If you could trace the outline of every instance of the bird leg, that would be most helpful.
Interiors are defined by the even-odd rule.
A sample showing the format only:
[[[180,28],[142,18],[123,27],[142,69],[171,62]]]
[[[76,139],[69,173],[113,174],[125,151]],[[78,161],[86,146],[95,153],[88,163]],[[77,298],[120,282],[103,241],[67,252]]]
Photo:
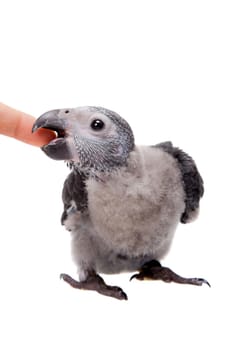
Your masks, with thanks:
[[[112,297],[121,300],[126,300],[128,299],[126,293],[120,288],[116,286],[111,286],[107,285],[103,279],[98,275],[94,272],[93,272],[88,275],[88,276],[86,280],[80,282],[73,279],[73,278],[66,274],[61,274],[60,277],[62,279],[69,284],[74,288],[78,289],[89,290],[95,291],[103,295]]]
[[[200,286],[203,284],[207,284],[210,288],[210,284],[205,279],[199,278],[186,278],[182,277],[175,273],[170,269],[166,267],[163,267],[158,261],[154,260],[151,261],[146,263],[140,269],[138,274],[133,275],[130,279],[131,280],[135,278],[139,280],[161,280],[165,282],[173,282],[183,284],[190,284]]]

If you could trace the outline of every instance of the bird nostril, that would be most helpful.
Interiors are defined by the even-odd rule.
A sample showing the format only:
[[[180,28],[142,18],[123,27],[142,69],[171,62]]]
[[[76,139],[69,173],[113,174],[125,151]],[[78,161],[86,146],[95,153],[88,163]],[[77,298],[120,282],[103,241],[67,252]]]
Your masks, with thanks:
[[[65,112],[66,114],[70,112],[69,110],[65,110]]]

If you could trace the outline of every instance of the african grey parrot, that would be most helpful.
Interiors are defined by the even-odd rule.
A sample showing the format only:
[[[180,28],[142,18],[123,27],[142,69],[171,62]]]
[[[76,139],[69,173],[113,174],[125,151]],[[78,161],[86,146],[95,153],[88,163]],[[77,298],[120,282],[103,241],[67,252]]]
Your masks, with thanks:
[[[178,222],[186,223],[191,221],[198,215],[200,199],[204,192],[203,181],[192,158],[180,149],[173,146],[171,142],[166,142],[153,146],[135,146],[133,133],[128,123],[115,112],[101,107],[81,107],[70,109],[58,109],[47,112],[37,119],[33,127],[33,132],[40,128],[54,130],[57,137],[48,144],[41,148],[51,159],[67,161],[72,170],[64,184],[62,196],[64,204],[64,210],[61,221],[72,234],[72,254],[78,268],[79,282],[64,273],[60,277],[77,289],[94,290],[102,294],[120,299],[127,299],[125,292],[119,287],[107,285],[98,273],[111,274],[129,271],[139,271],[131,277],[141,280],[148,279],[197,285],[209,284],[205,279],[197,278],[184,278],[176,274],[168,268],[162,266],[158,260],[162,259],[169,250]]]

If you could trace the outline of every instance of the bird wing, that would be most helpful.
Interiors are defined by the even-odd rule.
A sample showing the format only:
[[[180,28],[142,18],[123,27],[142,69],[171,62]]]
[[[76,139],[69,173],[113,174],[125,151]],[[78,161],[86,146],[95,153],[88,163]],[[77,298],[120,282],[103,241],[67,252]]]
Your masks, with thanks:
[[[87,209],[88,205],[87,192],[85,183],[86,177],[84,174],[75,169],[73,169],[71,173],[68,176],[64,183],[62,194],[62,198],[64,206],[64,210],[62,215],[61,218],[61,222],[63,225],[68,215],[69,210],[72,209],[72,206],[75,205],[75,209],[81,212],[85,211]]]
[[[181,172],[183,184],[185,195],[185,210],[181,217],[181,223],[187,223],[189,219],[192,215],[199,207],[200,198],[204,195],[204,187],[203,180],[201,176],[193,159],[186,153],[177,147],[173,147],[172,142],[164,142],[153,146],[161,149],[165,152],[169,154],[177,160],[178,166]]]

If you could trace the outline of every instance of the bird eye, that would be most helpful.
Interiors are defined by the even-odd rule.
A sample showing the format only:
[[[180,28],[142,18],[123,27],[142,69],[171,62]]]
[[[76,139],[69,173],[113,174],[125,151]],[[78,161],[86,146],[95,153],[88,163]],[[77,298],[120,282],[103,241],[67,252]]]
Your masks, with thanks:
[[[99,131],[103,129],[105,125],[103,121],[99,119],[95,119],[97,120],[93,120],[91,124],[91,128],[96,131]]]

